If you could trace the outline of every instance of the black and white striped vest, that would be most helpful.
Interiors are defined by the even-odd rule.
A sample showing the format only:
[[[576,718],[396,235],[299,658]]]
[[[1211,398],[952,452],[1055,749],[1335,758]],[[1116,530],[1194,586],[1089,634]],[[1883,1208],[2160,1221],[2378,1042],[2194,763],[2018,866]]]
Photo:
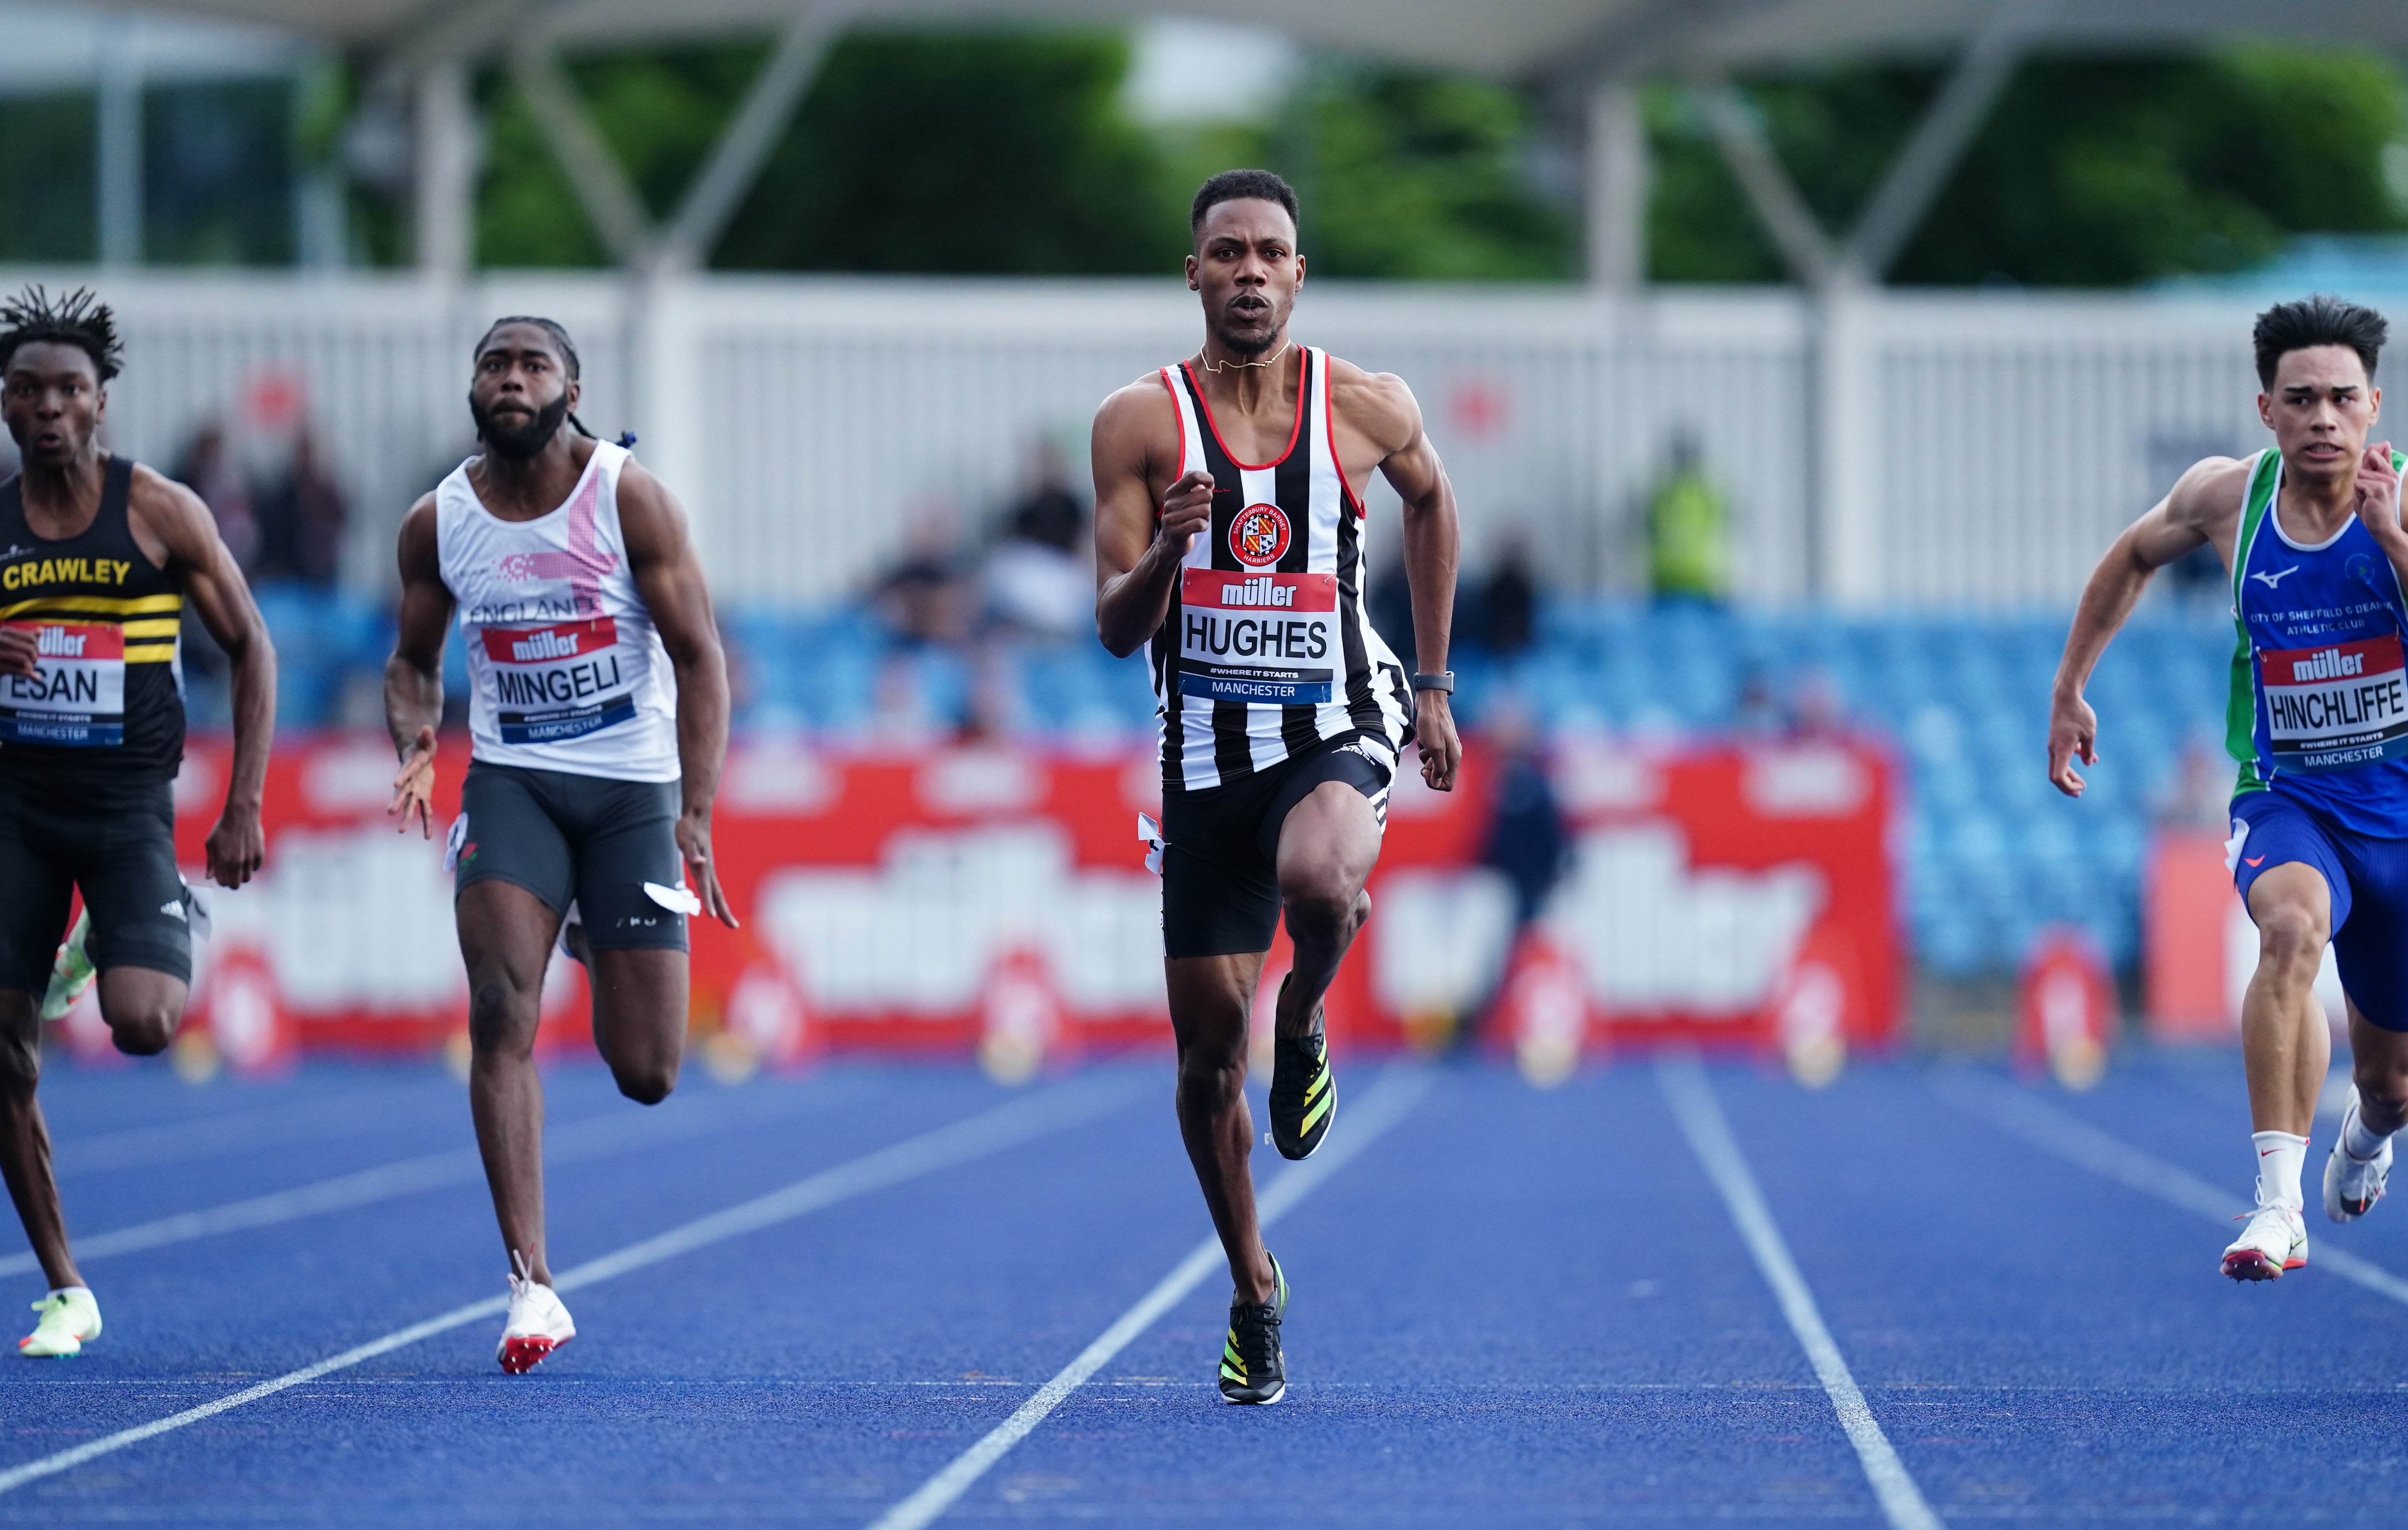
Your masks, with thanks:
[[[1152,676],[1161,719],[1166,789],[1209,789],[1276,765],[1319,740],[1357,731],[1383,738],[1395,752],[1408,738],[1412,710],[1406,671],[1367,619],[1364,508],[1349,489],[1334,453],[1327,354],[1310,347],[1301,352],[1297,413],[1287,448],[1276,460],[1257,466],[1237,460],[1219,437],[1190,364],[1162,368],[1160,375],[1175,404],[1182,436],[1181,473],[1204,470],[1213,479],[1212,520],[1188,553],[1167,618],[1151,644]]]

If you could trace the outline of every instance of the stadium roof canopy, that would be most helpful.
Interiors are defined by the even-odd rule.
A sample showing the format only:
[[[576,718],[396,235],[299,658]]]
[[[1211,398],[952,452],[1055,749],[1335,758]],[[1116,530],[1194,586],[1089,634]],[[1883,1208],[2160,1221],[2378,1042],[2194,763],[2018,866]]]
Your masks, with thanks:
[[[1278,30],[1304,42],[1520,79],[1713,66],[1753,68],[1841,58],[1932,56],[1955,52],[2003,7],[1995,0],[862,0],[831,6],[856,22],[938,23],[1011,19],[1113,22],[1162,12],[1197,16]],[[811,6],[788,0],[143,0],[145,7],[268,23],[337,47],[380,51],[447,45],[485,51],[531,24],[570,47],[775,31]],[[2257,0],[2068,0],[2062,4],[2016,7],[2038,11],[2043,47],[2111,51],[2186,47],[2221,36],[2274,33],[2408,49],[2408,8],[2391,0],[2331,0],[2317,6],[2270,6]]]
[[[1647,145],[1631,83],[1666,76],[1686,81],[1749,200],[1800,282],[1826,292],[1882,279],[2025,57],[2033,51],[2171,51],[2251,36],[2408,50],[2408,5],[2400,0],[2327,0],[2314,7],[2260,0],[141,0],[149,9],[264,24],[377,60],[380,83],[354,125],[375,117],[413,137],[419,262],[433,273],[466,271],[479,142],[466,69],[473,61],[504,57],[604,245],[628,268],[666,271],[702,264],[780,136],[833,40],[848,27],[1010,22],[1122,23],[1168,12],[1277,31],[1306,44],[1516,79],[1585,104],[1585,213],[1591,278],[1606,289],[1629,289],[1642,279]],[[1869,57],[1954,60],[1945,81],[1853,229],[1838,236],[1821,227],[1765,140],[1760,121],[1727,76]],[[779,41],[672,217],[654,219],[587,114],[560,62],[561,51],[767,34]]]

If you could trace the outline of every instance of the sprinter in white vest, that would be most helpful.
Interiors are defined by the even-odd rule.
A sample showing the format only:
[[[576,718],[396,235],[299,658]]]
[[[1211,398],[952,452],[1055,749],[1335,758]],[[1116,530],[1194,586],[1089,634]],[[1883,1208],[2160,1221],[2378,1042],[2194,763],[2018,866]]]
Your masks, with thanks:
[[[510,1265],[509,1316],[496,1357],[506,1373],[523,1374],[576,1333],[547,1265],[541,1160],[542,1094],[533,1060],[541,981],[555,940],[590,967],[595,1042],[624,1095],[650,1105],[669,1094],[679,1073],[688,1003],[687,916],[705,912],[735,927],[711,859],[711,809],[727,742],[728,685],[707,588],[679,500],[620,446],[594,440],[577,420],[580,360],[566,332],[547,319],[498,320],[478,344],[469,403],[482,447],[411,509],[400,530],[400,631],[384,684],[388,724],[402,761],[392,810],[427,834],[442,700],[441,654],[455,612],[467,652],[472,756],[446,859],[455,873],[455,917],[468,977],[472,1114]]]

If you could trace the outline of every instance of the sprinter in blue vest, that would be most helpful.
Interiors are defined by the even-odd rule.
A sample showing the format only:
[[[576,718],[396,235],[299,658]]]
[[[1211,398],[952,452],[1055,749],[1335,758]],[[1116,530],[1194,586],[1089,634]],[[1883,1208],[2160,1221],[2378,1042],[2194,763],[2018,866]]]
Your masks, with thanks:
[[[2237,632],[2227,715],[2228,748],[2239,765],[2227,860],[2259,934],[2259,958],[2243,1006],[2243,1034],[2257,1169],[2257,1208],[2220,1263],[2234,1280],[2269,1280],[2307,1263],[2300,1176],[2331,1044],[2314,985],[2329,941],[2347,999],[2355,1088],[2324,1170],[2324,1209],[2337,1223],[2357,1220],[2382,1197],[2392,1158],[2391,1137],[2408,1119],[2408,662],[2402,662],[2408,541],[2400,514],[2401,455],[2367,441],[2382,402],[2373,380],[2386,324],[2375,311],[2321,296],[2269,309],[2254,326],[2259,415],[2276,444],[2250,457],[2203,459],[2108,550],[2086,587],[2056,679],[2049,740],[2051,782],[2071,797],[2085,789],[2072,759],[2096,763],[2097,719],[2082,692],[2094,665],[2157,569],[2211,544],[2230,571]]]

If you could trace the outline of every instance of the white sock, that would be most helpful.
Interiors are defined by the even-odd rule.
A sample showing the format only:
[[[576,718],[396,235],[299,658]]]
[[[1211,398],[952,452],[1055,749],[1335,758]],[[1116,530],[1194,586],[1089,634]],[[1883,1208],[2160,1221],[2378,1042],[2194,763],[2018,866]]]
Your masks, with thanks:
[[[2355,1106],[2344,1115],[2342,1138],[2344,1150],[2352,1157],[2362,1162],[2371,1161],[2379,1154],[2389,1134],[2377,1134],[2365,1126],[2361,1106]]]
[[[2309,1139],[2284,1132],[2266,1131],[2252,1133],[2258,1164],[2257,1203],[2259,1207],[2280,1205],[2298,1211],[2302,1205],[2301,1176]]]
[[[75,1294],[81,1294],[88,1297],[92,1295],[90,1289],[84,1286],[73,1286],[75,1287],[54,1288],[49,1292],[49,1296],[53,1297]]]

